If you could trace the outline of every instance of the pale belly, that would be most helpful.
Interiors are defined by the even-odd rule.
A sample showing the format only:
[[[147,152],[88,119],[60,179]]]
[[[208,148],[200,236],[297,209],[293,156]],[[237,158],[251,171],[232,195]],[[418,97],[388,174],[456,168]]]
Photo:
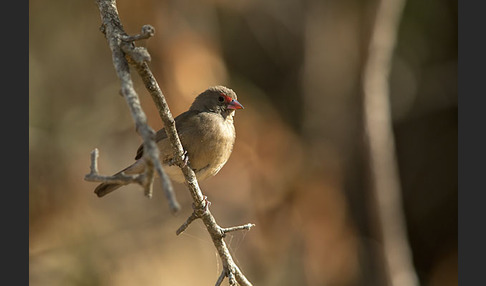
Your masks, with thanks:
[[[173,181],[179,183],[184,183],[185,179],[184,175],[182,171],[178,166],[174,165],[170,166],[164,164],[163,168],[166,173],[170,178]],[[205,168],[196,172],[196,177],[198,181],[200,181],[204,180],[209,177],[213,176],[222,168],[224,164],[222,164],[217,168],[213,169]]]

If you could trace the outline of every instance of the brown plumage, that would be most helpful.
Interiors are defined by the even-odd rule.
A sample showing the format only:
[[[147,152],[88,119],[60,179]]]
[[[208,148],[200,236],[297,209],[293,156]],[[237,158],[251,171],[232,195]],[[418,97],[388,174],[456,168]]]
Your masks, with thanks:
[[[184,149],[187,153],[189,166],[194,170],[198,180],[203,180],[217,174],[227,161],[231,154],[235,140],[235,131],[233,120],[235,110],[244,108],[238,101],[234,91],[224,86],[213,86],[196,97],[189,110],[181,114],[175,118],[176,128]],[[173,151],[165,130],[161,129],[156,134],[156,140],[160,153],[160,157],[164,170],[174,182],[184,182],[184,177],[179,167],[170,163],[173,158]],[[143,144],[137,149],[136,162],[121,171],[128,175],[142,173],[145,168],[145,161],[143,157]],[[119,188],[123,184],[103,183],[98,185],[94,192],[101,197]]]

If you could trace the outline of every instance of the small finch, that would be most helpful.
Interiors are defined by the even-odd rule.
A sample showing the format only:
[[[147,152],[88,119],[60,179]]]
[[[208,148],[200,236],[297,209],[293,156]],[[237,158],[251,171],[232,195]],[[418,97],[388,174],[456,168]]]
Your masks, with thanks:
[[[242,105],[237,101],[237,97],[234,91],[224,86],[215,86],[209,88],[197,96],[188,110],[175,118],[176,128],[187,157],[187,163],[194,171],[198,180],[203,180],[217,174],[227,161],[231,154],[236,136],[233,120],[236,109],[243,109]],[[164,128],[156,132],[156,140],[160,153],[160,160],[165,171],[172,181],[184,183],[184,176],[180,168],[173,164],[174,153]],[[144,173],[146,163],[143,157],[143,144],[137,150],[134,163],[121,171],[128,175]],[[115,183],[101,183],[94,191],[100,198],[124,185]]]

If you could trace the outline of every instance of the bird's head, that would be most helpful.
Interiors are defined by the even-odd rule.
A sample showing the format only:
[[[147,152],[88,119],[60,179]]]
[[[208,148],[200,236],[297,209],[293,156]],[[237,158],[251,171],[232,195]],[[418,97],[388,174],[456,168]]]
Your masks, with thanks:
[[[223,86],[214,86],[209,88],[197,96],[190,108],[190,110],[197,110],[201,111],[214,112],[220,114],[224,117],[234,113],[235,110],[244,108],[237,100],[237,95],[233,90]]]

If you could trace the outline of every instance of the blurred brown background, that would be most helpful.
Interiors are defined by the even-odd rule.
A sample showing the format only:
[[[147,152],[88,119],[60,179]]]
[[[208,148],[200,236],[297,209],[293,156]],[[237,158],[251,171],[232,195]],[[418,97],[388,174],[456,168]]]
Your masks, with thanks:
[[[147,47],[152,57],[151,67],[165,95],[174,116],[186,110],[196,95],[211,85],[224,84],[234,89],[245,109],[236,114],[237,140],[230,160],[217,176],[201,183],[201,187],[212,203],[211,210],[221,226],[230,226],[251,222],[257,225],[249,232],[232,233],[226,240],[240,268],[254,285],[383,285],[382,244],[375,233],[375,220],[366,171],[367,161],[364,153],[361,78],[372,21],[376,11],[377,1],[295,1],[154,1],[118,1],[119,14],[128,34],[138,33],[142,25],[150,24],[156,28],[155,37],[137,44]],[[158,184],[151,200],[144,197],[139,186],[128,186],[102,199],[92,194],[96,184],[82,180],[89,171],[90,151],[100,149],[100,173],[109,175],[131,163],[141,140],[137,134],[125,101],[119,94],[119,82],[115,75],[107,42],[101,32],[99,11],[94,1],[31,0],[29,4],[29,221],[29,275],[31,285],[214,285],[222,267],[211,241],[201,222],[196,221],[179,237],[174,233],[191,212],[190,197],[184,185],[174,185],[183,209],[177,217],[170,215],[166,201]],[[414,265],[422,285],[457,285],[457,0],[410,0],[405,6],[390,78],[393,122],[407,225]],[[134,81],[150,124],[155,130],[163,127],[153,102],[134,72]]]

